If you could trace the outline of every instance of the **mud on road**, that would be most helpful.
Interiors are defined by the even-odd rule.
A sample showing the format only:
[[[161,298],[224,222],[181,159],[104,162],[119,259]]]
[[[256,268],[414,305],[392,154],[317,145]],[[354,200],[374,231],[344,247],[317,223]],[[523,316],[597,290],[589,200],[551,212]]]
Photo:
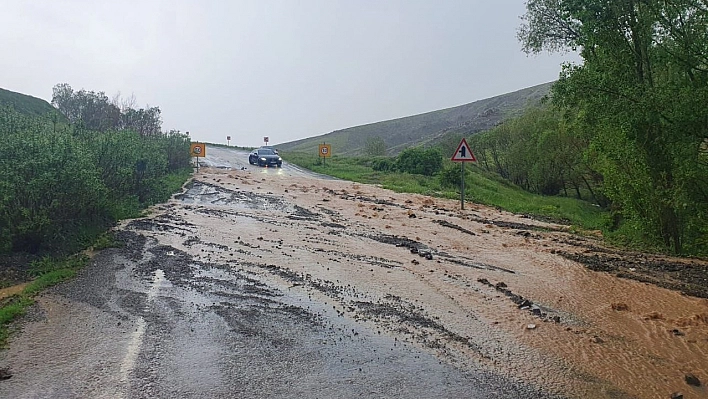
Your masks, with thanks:
[[[476,206],[461,212],[454,201],[394,193],[374,186],[280,174],[262,174],[260,169],[203,168],[185,190],[167,203],[153,208],[149,217],[126,222],[115,230],[125,247],[102,252],[77,280],[56,288],[42,298],[0,362],[12,368],[14,377],[0,383],[0,393],[17,397],[366,397],[635,398],[668,397],[678,391],[686,398],[706,397],[705,388],[686,384],[687,374],[708,382],[708,303],[705,298],[705,263],[622,253],[606,248],[591,238],[572,236],[565,226]]]

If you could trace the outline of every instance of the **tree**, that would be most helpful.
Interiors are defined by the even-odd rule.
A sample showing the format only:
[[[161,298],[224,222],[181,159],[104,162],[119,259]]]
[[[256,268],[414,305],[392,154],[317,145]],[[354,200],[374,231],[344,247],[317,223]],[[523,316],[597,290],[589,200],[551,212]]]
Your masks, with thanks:
[[[559,81],[552,90],[553,100],[559,105],[581,109],[586,115],[586,129],[594,131],[589,148],[593,163],[603,175],[603,192],[620,208],[622,213],[650,235],[655,235],[676,252],[681,252],[685,239],[692,241],[708,233],[707,223],[708,203],[705,176],[708,171],[700,152],[708,133],[708,71],[708,4],[703,0],[528,0],[524,22],[518,35],[526,52],[579,50],[584,62],[580,65],[565,65]]]
[[[70,123],[79,125],[86,130],[103,132],[109,130],[133,130],[143,137],[160,135],[162,126],[161,111],[158,107],[145,106],[147,108],[134,109],[135,100],[134,95],[122,101],[119,93],[111,100],[103,92],[85,91],[87,90],[74,91],[68,83],[54,85],[52,103],[60,112],[66,116]]]
[[[104,131],[110,129],[114,129],[119,127],[121,114],[120,109],[111,103],[108,97],[102,92],[97,92],[81,90],[76,93],[67,83],[56,85],[53,89],[53,94],[52,103],[60,112],[66,116],[70,123],[77,123],[80,121],[87,130]]]

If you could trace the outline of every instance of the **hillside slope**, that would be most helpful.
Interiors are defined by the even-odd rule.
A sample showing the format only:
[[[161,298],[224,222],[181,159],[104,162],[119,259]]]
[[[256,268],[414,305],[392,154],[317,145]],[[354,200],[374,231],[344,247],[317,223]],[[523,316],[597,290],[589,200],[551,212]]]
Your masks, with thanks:
[[[46,116],[51,113],[56,113],[63,121],[64,117],[49,103],[42,99],[27,95],[7,90],[0,88],[0,107],[4,106],[8,106],[19,113],[31,116]]]
[[[449,134],[458,134],[469,135],[490,129],[504,120],[517,115],[527,106],[548,94],[552,83],[546,83],[517,91],[454,107],[422,114],[338,130],[322,135],[277,145],[280,151],[317,152],[318,144],[325,142],[331,144],[335,155],[358,155],[362,153],[368,138],[379,137],[384,139],[388,153],[393,155],[410,146],[436,142]]]

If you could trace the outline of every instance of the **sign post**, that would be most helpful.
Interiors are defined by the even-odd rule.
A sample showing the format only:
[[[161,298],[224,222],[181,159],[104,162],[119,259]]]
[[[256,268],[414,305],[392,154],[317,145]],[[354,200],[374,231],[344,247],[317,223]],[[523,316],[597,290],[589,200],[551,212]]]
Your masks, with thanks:
[[[458,146],[456,151],[451,159],[454,162],[461,162],[461,210],[464,210],[465,178],[465,162],[476,162],[476,158],[470,149],[467,143],[465,138],[463,138]]]
[[[199,172],[199,156],[204,157],[206,154],[206,148],[204,143],[201,143],[195,142],[190,144],[190,154],[192,157],[196,157],[196,160],[197,172]]]
[[[227,136],[227,147],[230,146],[230,142],[231,136]]]
[[[264,140],[265,145],[267,145],[269,141],[269,137],[267,135],[266,137],[265,135]]]
[[[324,143],[319,145],[319,150],[318,154],[323,160],[323,165],[324,167],[325,163],[326,158],[331,157],[331,144],[328,144]]]

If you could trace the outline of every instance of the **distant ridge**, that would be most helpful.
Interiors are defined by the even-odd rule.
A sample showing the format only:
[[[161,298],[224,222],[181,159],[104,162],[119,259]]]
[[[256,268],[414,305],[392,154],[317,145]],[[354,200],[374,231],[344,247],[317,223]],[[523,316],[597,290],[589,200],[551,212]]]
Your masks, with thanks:
[[[352,127],[317,136],[277,145],[280,151],[309,152],[316,153],[319,144],[325,142],[332,144],[333,153],[341,155],[361,155],[368,138],[379,137],[384,139],[389,155],[394,155],[410,146],[435,143],[448,134],[461,134],[467,136],[490,129],[507,119],[518,115],[531,104],[535,103],[548,94],[553,82],[544,84],[450,108],[396,119]]]
[[[46,116],[52,113],[61,114],[49,103],[42,99],[27,95],[7,90],[0,88],[0,106],[8,106],[19,113],[31,116]],[[62,115],[61,117],[62,121],[64,118]]]

